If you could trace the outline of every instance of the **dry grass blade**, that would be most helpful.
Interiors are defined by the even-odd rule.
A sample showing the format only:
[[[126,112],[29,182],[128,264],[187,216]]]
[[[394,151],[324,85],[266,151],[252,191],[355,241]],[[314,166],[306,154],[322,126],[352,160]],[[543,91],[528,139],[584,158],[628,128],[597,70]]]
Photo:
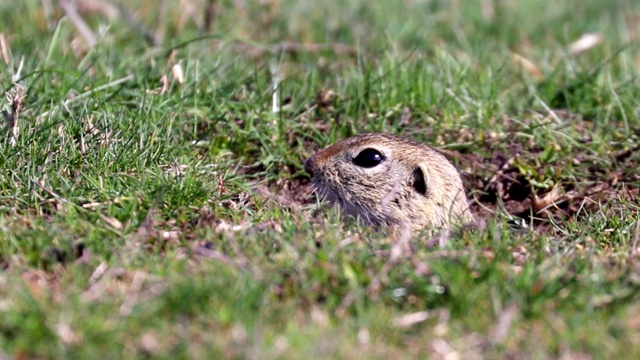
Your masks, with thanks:
[[[565,196],[563,195],[559,186],[554,186],[550,191],[546,193],[542,196],[534,196],[532,205],[535,213],[539,213],[551,207],[557,206],[560,201],[566,200]]]
[[[114,229],[119,231],[123,229],[124,227],[123,225],[118,219],[101,214],[100,215],[100,216],[108,225]]]
[[[98,13],[112,21],[117,20],[119,13],[116,5],[106,1],[98,0],[77,0],[77,7],[78,11],[84,14],[91,13]]]
[[[450,343],[442,339],[438,338],[431,342],[431,346],[434,354],[439,355],[441,359],[454,360],[462,359],[461,358],[460,354],[454,349]]]
[[[101,298],[104,294],[108,286],[110,281],[112,281],[115,276],[114,274],[122,270],[114,267],[108,268],[107,262],[102,262],[94,271],[89,280],[89,286],[82,294],[80,299],[84,302],[92,302],[96,301]]]
[[[50,189],[45,186],[43,182],[33,179],[33,183],[41,189],[50,195],[57,201],[60,203],[64,203],[69,205],[73,205],[74,204],[70,201],[64,198],[57,193]]]
[[[61,341],[67,345],[71,345],[75,346],[80,344],[83,339],[81,335],[77,332],[73,330],[69,323],[66,321],[60,321],[56,326],[55,330],[57,334]]]
[[[54,17],[54,6],[52,2],[52,0],[41,0],[43,12],[47,22],[47,29],[51,31],[55,29],[56,23],[56,21]]]
[[[569,45],[569,51],[573,56],[579,55],[593,48],[599,44],[602,40],[602,35],[595,33],[586,33]]]
[[[543,80],[544,76],[538,67],[534,62],[528,59],[523,56],[516,53],[511,53],[511,58],[514,62],[518,64],[525,70],[537,81]]]
[[[99,281],[102,277],[108,268],[108,263],[107,265],[106,261],[102,261],[96,268],[93,272],[89,279],[89,285],[93,285]]]
[[[272,82],[273,80],[272,91],[272,113],[276,114],[281,111],[280,99],[281,97],[280,84],[284,79],[279,66],[275,64],[271,66]],[[274,119],[274,126],[277,125]]]
[[[63,107],[67,107],[70,104],[93,95],[104,90],[114,87],[126,82],[130,81],[134,79],[134,75],[129,75],[124,77],[110,82],[87,91],[74,97],[67,100],[62,104]],[[49,116],[54,110],[50,110],[44,112],[37,117],[41,118]]]
[[[496,344],[502,344],[506,340],[511,328],[511,325],[516,317],[519,313],[519,307],[516,305],[510,305],[505,309],[501,312],[494,327],[491,332],[491,341]]]
[[[75,6],[71,4],[66,0],[59,0],[59,4],[73,23],[83,37],[90,48],[92,48],[97,44],[97,39],[93,32],[89,26],[80,15],[77,10]]]
[[[182,66],[180,62],[178,62],[171,67],[174,78],[180,85],[184,84],[185,80],[184,72]]]
[[[133,279],[128,289],[124,300],[119,310],[119,315],[123,317],[129,316],[133,307],[137,301],[143,285],[145,280],[145,274],[140,271],[136,271]]]
[[[8,93],[6,97],[9,104],[10,110],[2,110],[2,114],[11,129],[11,140],[10,142],[11,146],[16,146],[19,133],[19,124],[18,120],[20,112],[23,107],[23,101],[26,96],[26,91],[24,87],[18,84],[14,84],[14,88]]]
[[[6,66],[10,66],[11,62],[11,57],[7,42],[4,33],[0,33],[0,49]]]
[[[412,326],[425,321],[430,318],[429,312],[425,311],[422,311],[408,314],[398,317],[393,320],[394,327],[404,328],[408,328]]]
[[[636,224],[634,234],[630,251],[630,255],[634,257],[638,256],[639,251],[638,247],[640,244],[640,220],[636,219]]]

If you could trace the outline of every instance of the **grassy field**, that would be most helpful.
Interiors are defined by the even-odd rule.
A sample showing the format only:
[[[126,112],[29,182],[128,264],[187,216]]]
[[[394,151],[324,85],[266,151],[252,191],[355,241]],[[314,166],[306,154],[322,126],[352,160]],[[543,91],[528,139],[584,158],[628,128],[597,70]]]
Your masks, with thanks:
[[[633,359],[640,358],[640,149],[640,5],[637,1],[439,0],[376,1],[209,0],[107,2],[97,0],[0,2],[0,83],[3,114],[0,141],[0,359],[63,358],[237,358],[263,359],[336,358],[362,359],[417,358],[452,359],[494,358]],[[301,163],[316,150],[339,139],[369,130],[397,134],[437,147],[462,170],[479,227],[437,236],[415,236],[400,258],[390,256],[394,239],[347,219],[313,197]]]

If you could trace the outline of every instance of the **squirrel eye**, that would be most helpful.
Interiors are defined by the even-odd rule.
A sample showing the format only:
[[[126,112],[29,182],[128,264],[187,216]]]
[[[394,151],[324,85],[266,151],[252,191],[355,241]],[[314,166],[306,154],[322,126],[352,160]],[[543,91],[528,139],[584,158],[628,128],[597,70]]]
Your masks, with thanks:
[[[363,150],[353,159],[353,163],[358,166],[366,168],[371,168],[376,166],[381,163],[384,159],[383,155],[377,150],[370,148],[368,148]]]

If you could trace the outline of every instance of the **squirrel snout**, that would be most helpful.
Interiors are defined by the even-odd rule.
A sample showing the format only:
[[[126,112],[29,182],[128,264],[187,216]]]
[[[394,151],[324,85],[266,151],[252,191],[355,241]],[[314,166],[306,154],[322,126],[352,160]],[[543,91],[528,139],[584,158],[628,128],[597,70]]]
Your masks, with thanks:
[[[305,171],[312,177],[313,177],[313,159],[312,157],[308,159],[307,159],[304,164],[303,166]]]

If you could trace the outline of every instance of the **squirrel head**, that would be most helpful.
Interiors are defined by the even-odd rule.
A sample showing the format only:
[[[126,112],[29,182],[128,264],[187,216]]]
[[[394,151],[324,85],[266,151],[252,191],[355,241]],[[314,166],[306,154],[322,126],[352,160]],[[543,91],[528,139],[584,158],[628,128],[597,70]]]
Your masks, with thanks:
[[[427,227],[442,227],[462,216],[468,216],[465,194],[460,177],[454,166],[439,153],[425,145],[391,135],[368,133],[341,140],[319,151],[305,162],[304,168],[312,177],[312,185],[318,196],[340,206],[345,214],[354,216],[372,225],[395,227],[405,225],[415,230]]]

